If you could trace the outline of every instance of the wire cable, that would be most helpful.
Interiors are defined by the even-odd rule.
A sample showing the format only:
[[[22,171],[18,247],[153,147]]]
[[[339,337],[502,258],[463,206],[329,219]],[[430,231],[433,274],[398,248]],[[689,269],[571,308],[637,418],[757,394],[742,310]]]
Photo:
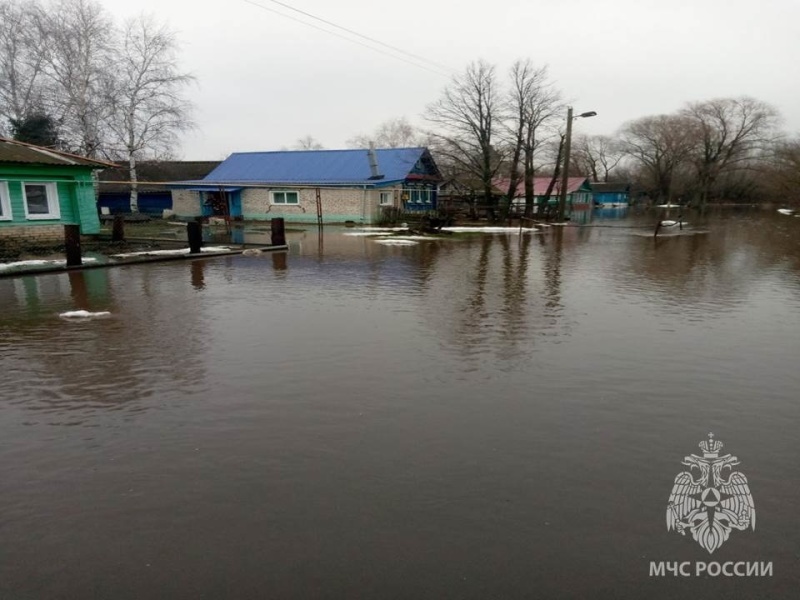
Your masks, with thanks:
[[[423,62],[435,66],[431,68],[427,66],[375,47],[314,24],[281,12],[258,3],[252,0],[242,0],[246,3],[310,27],[364,47],[395,59],[436,74],[449,77],[454,72],[447,67],[414,54],[351,30],[287,5],[277,0],[266,0],[285,7],[348,33],[385,47]]]

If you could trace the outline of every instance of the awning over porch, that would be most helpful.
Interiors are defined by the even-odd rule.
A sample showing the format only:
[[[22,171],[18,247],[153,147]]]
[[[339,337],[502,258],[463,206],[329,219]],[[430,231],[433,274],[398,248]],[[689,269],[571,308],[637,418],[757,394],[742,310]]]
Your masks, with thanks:
[[[220,192],[220,191],[228,193],[240,191],[243,188],[239,187],[235,187],[217,186],[210,185],[208,186],[202,186],[182,188],[189,191],[206,192]]]

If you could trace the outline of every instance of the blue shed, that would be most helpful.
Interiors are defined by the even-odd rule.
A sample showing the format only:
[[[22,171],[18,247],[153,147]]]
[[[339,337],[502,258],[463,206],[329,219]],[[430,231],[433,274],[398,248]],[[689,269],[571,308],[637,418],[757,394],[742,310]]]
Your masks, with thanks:
[[[178,179],[203,177],[219,165],[221,161],[142,161],[137,166],[139,212],[160,217],[164,211],[173,209],[171,189],[165,183]],[[130,199],[131,186],[128,167],[118,167],[102,170],[99,175],[98,211],[113,214],[125,214],[131,212]]]
[[[628,206],[630,202],[630,184],[621,182],[613,182],[611,183],[592,183],[592,189],[594,202],[596,206],[607,207],[617,207]]]

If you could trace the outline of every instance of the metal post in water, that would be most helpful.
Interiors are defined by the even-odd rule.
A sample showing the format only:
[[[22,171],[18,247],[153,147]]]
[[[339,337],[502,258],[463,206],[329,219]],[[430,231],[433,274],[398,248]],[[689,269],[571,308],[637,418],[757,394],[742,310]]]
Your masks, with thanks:
[[[79,225],[64,225],[65,242],[66,264],[69,267],[82,265],[80,230]]]

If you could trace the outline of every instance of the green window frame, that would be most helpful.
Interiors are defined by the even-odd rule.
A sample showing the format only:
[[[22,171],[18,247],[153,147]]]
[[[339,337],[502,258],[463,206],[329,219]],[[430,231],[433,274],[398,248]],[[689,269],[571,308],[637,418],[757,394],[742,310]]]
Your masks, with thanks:
[[[271,192],[271,204],[280,205],[299,205],[299,192],[297,191],[280,190]]]

